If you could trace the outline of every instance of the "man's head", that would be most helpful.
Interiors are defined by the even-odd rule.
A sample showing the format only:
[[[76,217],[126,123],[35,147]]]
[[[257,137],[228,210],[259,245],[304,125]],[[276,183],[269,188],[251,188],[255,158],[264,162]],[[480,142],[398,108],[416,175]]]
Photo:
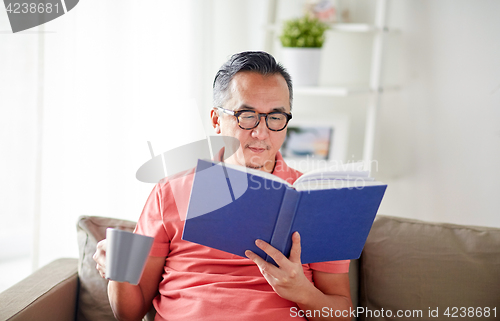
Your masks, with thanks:
[[[213,106],[216,107],[224,106],[227,101],[231,97],[230,86],[231,81],[238,72],[247,71],[252,71],[264,75],[280,74],[286,81],[289,92],[289,98],[290,108],[291,110],[293,99],[293,94],[292,81],[290,75],[282,65],[276,62],[273,56],[265,52],[258,51],[254,52],[248,51],[235,54],[230,57],[228,61],[224,63],[216,74],[213,84]]]
[[[233,55],[221,68],[215,77],[213,89],[214,107],[221,107],[228,111],[236,112],[246,110],[264,114],[275,112],[281,112],[287,114],[291,113],[292,89],[291,78],[284,68],[276,62],[272,56],[263,52],[244,52]],[[259,118],[259,124],[253,129],[243,129],[235,116],[226,114],[219,109],[213,109],[211,113],[212,121],[216,133],[237,138],[240,143],[239,149],[233,154],[227,150],[223,160],[229,163],[241,165],[269,172],[273,171],[276,154],[280,148],[286,136],[286,127],[282,130],[273,130],[268,128],[264,117]]]

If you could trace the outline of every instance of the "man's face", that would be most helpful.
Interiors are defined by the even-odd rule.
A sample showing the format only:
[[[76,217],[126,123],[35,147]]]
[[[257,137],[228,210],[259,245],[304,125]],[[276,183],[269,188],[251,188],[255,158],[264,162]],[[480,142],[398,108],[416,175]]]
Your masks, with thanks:
[[[240,147],[235,153],[228,157],[224,156],[224,161],[231,164],[241,165],[269,172],[273,170],[277,153],[286,137],[286,129],[276,132],[268,129],[264,117],[261,118],[258,126],[250,130],[240,128],[236,117],[220,112],[220,118],[217,112],[212,111],[212,122],[216,133],[237,138],[240,143]],[[230,85],[231,97],[223,108],[235,111],[250,110],[260,113],[269,113],[275,111],[290,113],[289,94],[288,88],[285,80],[280,74],[276,74],[264,76],[255,72],[244,71],[236,74],[231,81]]]

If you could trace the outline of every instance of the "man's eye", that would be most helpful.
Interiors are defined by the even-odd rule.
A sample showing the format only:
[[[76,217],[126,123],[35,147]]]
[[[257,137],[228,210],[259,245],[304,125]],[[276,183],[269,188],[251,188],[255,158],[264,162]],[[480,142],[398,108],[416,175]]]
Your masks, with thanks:
[[[273,121],[278,121],[283,119],[285,117],[281,115],[273,115],[269,117],[271,118],[270,119]]]

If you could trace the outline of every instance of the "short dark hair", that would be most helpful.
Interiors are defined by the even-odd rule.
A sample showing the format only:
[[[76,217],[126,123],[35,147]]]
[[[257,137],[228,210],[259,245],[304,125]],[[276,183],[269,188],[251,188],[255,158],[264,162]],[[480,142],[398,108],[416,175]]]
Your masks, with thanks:
[[[235,74],[242,71],[249,71],[256,72],[263,75],[267,75],[280,74],[285,80],[287,84],[289,92],[290,109],[292,107],[293,93],[291,77],[284,67],[276,61],[274,57],[268,53],[260,51],[247,51],[245,52],[237,53],[231,56],[228,61],[224,63],[216,74],[213,84],[213,99],[214,107],[222,107],[230,98],[229,85]]]

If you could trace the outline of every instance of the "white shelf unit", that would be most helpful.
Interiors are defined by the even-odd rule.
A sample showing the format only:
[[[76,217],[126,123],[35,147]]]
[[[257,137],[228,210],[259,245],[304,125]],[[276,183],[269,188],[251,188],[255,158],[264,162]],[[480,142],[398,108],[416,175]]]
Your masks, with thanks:
[[[397,87],[386,88],[382,88],[381,77],[385,35],[389,30],[386,24],[387,0],[377,0],[374,24],[354,23],[341,23],[333,24],[327,32],[364,33],[373,33],[373,38],[371,60],[369,81],[369,85],[365,87],[334,87],[328,86],[306,87],[298,87],[294,88],[294,95],[327,96],[345,97],[360,94],[366,94],[367,98],[365,128],[365,133],[363,145],[363,153],[362,157],[365,169],[370,171],[373,158],[377,117],[377,113],[380,107],[380,100],[381,96],[385,90],[390,90],[397,89]],[[266,51],[270,52],[274,52],[274,39],[278,35],[277,14],[278,0],[269,0],[269,4],[266,30],[265,45]]]

